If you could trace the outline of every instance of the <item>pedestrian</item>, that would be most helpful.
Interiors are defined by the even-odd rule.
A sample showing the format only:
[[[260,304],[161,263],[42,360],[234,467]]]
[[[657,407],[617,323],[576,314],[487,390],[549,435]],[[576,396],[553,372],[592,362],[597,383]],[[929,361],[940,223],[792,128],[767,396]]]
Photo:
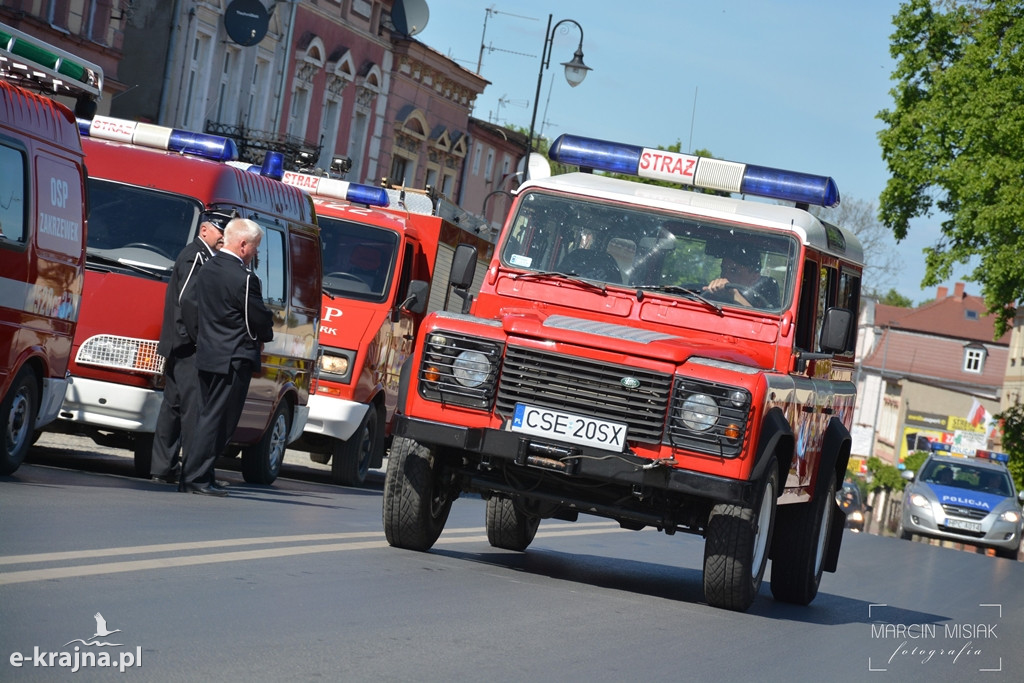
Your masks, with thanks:
[[[223,226],[210,220],[203,220],[200,225],[195,239],[183,248],[174,264],[166,291],[162,326],[157,351],[164,359],[164,391],[154,436],[151,461],[151,476],[155,482],[178,484],[181,468],[179,452],[188,449],[188,441],[193,431],[199,403],[199,385],[195,362],[195,339],[189,334],[181,315],[181,301],[187,289],[194,286],[199,269],[223,246]]]
[[[263,234],[262,229],[255,221],[235,217],[225,227],[223,248],[199,271],[196,286],[191,288],[182,305],[186,324],[196,330],[196,359],[201,397],[201,405],[190,447],[186,453],[183,468],[182,490],[198,494],[224,496],[228,492],[217,484],[214,475],[215,460],[224,451],[241,417],[252,374],[260,368],[262,344],[273,339],[273,318],[263,301],[260,279],[248,269],[257,253]]]

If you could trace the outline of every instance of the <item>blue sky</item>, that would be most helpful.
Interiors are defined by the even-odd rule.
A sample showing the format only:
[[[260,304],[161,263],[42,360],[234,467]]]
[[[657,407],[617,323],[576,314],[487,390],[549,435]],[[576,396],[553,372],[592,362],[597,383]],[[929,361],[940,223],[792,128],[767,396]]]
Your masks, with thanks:
[[[879,110],[892,107],[890,77],[894,63],[887,50],[898,0],[862,0],[856,3],[795,0],[631,0],[427,0],[430,21],[415,38],[474,72],[484,45],[480,74],[491,83],[477,100],[474,117],[529,128],[548,16],[574,20],[582,26],[584,62],[593,69],[575,90],[565,82],[561,62],[569,61],[579,43],[579,31],[568,21],[558,29],[552,43],[551,66],[544,74],[536,126],[548,138],[570,133],[652,147],[682,143],[682,150],[706,149],[719,158],[834,177],[842,195],[876,204],[888,177],[877,140]],[[894,287],[916,303],[935,297],[935,288],[920,289],[924,268],[922,248],[937,241],[939,216],[913,222],[907,239],[894,246],[903,264]],[[946,285],[950,287],[969,272],[964,267]],[[980,294],[978,286],[968,282],[967,293]]]

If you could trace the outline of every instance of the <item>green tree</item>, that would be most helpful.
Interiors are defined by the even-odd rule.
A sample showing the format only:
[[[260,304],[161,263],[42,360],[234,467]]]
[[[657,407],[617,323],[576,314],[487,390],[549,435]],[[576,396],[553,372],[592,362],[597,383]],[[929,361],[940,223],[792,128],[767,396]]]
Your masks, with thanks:
[[[997,316],[995,335],[1000,337],[1012,322],[1014,309],[1007,304],[1024,298],[1024,188],[1024,48],[1024,0],[963,0],[932,4],[927,0],[907,0],[895,16],[890,53],[897,62],[892,78],[894,107],[877,114],[886,126],[878,135],[891,176],[879,200],[879,217],[899,241],[906,238],[911,219],[939,212],[943,215],[940,240],[924,249],[926,270],[921,286],[934,286],[951,277],[953,265],[977,262],[967,279],[979,283],[989,311]]]
[[[894,466],[884,462],[875,456],[870,456],[867,461],[867,465],[870,475],[870,482],[867,486],[869,492],[881,488],[897,491],[903,490],[905,482],[901,475],[899,470]]]
[[[912,300],[904,296],[894,289],[890,289],[885,294],[869,290],[869,295],[873,296],[878,302],[882,304],[904,308],[910,308],[914,306]]]
[[[1024,405],[1018,402],[993,417],[1002,422],[1003,442],[1003,449],[1009,456],[1008,467],[1015,482],[1018,491],[1024,490]]]
[[[837,207],[815,209],[820,219],[840,226],[853,232],[861,243],[864,253],[865,267],[862,279],[866,292],[870,295],[892,285],[901,266],[893,242],[891,233],[878,221],[874,204],[864,200],[845,196]]]

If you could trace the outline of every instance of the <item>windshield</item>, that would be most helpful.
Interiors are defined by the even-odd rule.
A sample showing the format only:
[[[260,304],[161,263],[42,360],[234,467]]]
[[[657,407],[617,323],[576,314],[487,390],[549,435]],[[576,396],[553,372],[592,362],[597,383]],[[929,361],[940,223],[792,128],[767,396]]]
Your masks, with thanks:
[[[330,293],[363,300],[382,301],[387,296],[396,259],[399,238],[395,232],[367,225],[320,215],[318,221],[320,227],[323,258],[323,287]]]
[[[718,303],[778,312],[788,307],[795,280],[800,245],[792,236],[619,204],[558,196],[536,191],[525,195],[502,245],[501,260],[505,265],[531,271],[560,273],[621,286],[682,296],[689,290]]]
[[[155,277],[168,276],[178,254],[195,236],[202,207],[194,198],[93,178],[88,181],[89,193],[89,212],[87,238],[88,254],[90,261],[105,268],[123,269],[127,272],[148,273]]]
[[[926,483],[952,487],[1004,496],[1012,496],[1012,491],[1008,473],[984,467],[975,466],[968,463],[949,463],[938,461],[931,461],[924,468],[920,479]]]

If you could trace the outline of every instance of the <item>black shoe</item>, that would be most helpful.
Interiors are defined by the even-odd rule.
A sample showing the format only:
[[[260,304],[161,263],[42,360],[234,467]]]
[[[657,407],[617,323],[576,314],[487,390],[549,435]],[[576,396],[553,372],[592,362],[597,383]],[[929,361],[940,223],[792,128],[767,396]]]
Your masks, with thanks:
[[[229,488],[230,482],[223,480],[216,480],[211,484],[212,488],[225,490]]]
[[[208,484],[204,485],[198,484],[185,484],[185,490],[195,494],[223,497],[227,495],[227,490],[215,488],[213,486]]]
[[[177,473],[173,473],[173,472],[165,475],[156,475],[152,476],[152,481],[154,482],[166,484],[178,484],[178,478]]]

